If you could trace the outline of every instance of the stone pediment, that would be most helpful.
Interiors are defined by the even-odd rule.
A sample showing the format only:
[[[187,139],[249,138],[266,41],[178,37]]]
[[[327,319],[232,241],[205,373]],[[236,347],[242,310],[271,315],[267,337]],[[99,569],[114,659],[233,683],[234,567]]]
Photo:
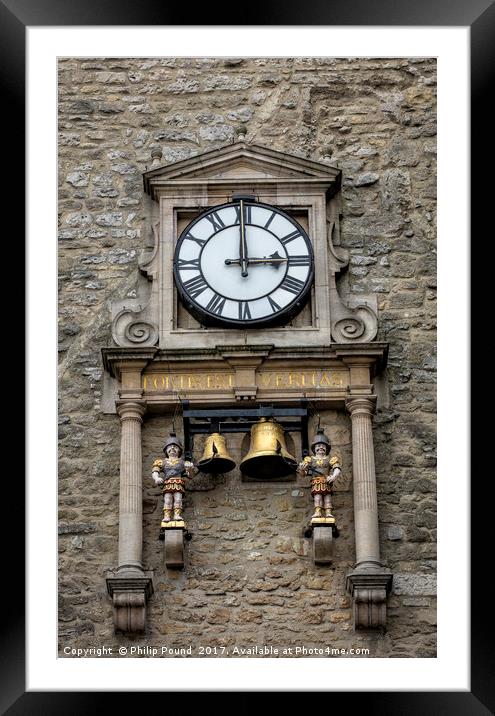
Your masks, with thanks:
[[[316,161],[240,141],[234,144],[204,153],[169,165],[157,167],[143,174],[144,189],[155,199],[165,187],[176,186],[182,184],[188,185],[205,182],[233,182],[248,179],[255,182],[282,183],[286,181],[293,183],[325,185],[332,195],[340,185],[340,170],[324,162]]]

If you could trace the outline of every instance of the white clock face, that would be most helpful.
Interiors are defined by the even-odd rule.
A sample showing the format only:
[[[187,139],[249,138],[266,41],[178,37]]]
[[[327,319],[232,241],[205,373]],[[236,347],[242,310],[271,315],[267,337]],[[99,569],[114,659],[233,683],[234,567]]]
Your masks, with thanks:
[[[174,275],[181,299],[190,312],[206,325],[249,326],[275,325],[286,322],[302,308],[310,288],[314,272],[311,242],[302,227],[282,210],[269,205],[240,200],[234,203],[213,207],[189,224],[179,238],[174,255]]]

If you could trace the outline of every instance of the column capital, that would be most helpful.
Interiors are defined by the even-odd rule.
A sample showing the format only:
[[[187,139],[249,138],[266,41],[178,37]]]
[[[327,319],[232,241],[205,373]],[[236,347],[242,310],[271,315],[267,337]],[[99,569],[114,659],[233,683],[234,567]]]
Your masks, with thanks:
[[[123,420],[130,419],[139,419],[140,421],[146,410],[146,404],[144,401],[130,400],[125,400],[116,402],[116,408],[122,422]]]
[[[376,395],[364,396],[352,396],[352,395],[346,398],[346,410],[350,413],[351,417],[356,414],[367,415],[371,416],[375,411],[377,399]]]

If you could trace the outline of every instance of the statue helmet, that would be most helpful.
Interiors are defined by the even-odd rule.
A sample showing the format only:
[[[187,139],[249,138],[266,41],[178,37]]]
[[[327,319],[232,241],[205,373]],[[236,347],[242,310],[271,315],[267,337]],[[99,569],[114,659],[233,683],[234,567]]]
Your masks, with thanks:
[[[311,444],[311,449],[314,453],[316,444],[322,443],[326,445],[326,454],[329,455],[331,448],[331,444],[329,439],[324,433],[322,428],[319,428],[316,435],[314,437]]]
[[[167,449],[172,445],[176,445],[179,449],[181,455],[183,452],[183,447],[180,441],[176,435],[175,433],[170,433],[169,437],[166,439],[163,448],[163,452],[166,454]]]

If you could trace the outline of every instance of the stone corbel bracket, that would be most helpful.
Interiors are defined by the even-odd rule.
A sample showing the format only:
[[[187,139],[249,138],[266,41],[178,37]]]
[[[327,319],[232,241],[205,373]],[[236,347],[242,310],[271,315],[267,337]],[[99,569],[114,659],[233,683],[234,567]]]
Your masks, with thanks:
[[[368,297],[353,307],[345,303],[340,296],[336,284],[336,274],[343,270],[349,264],[349,252],[340,245],[340,238],[338,234],[338,222],[331,215],[327,220],[328,226],[327,237],[329,265],[329,292],[331,311],[331,335],[333,340],[338,343],[350,343],[355,342],[364,343],[373,341],[377,334],[378,326],[377,306],[376,297],[372,296]]]
[[[147,576],[140,577],[136,576],[122,577],[113,576],[106,579],[108,593],[112,599],[113,605],[114,628],[116,632],[131,633],[144,633],[146,624],[146,605],[153,592],[153,586],[151,577]]]
[[[322,522],[326,518],[322,518],[320,525],[312,522],[304,532],[304,536],[312,539],[312,554],[315,565],[329,565],[333,563],[334,549],[334,538],[339,536],[339,531],[334,521]]]
[[[315,565],[330,565],[333,560],[333,536],[334,530],[332,525],[326,525],[322,526],[315,526],[313,529],[313,557]]]
[[[346,588],[353,598],[354,604],[354,629],[386,629],[386,603],[387,597],[391,590],[393,578],[392,573],[386,571],[380,572],[366,572],[355,571],[348,574],[346,580]]]
[[[116,345],[124,347],[137,346],[153,346],[157,344],[159,339],[159,330],[152,318],[156,313],[156,270],[156,265],[159,241],[159,221],[153,225],[154,246],[151,252],[144,252],[139,260],[139,268],[141,273],[147,280],[141,278],[137,298],[129,298],[113,302],[111,307],[112,313],[112,323],[111,327],[112,337]]]
[[[182,569],[184,566],[184,541],[186,537],[186,531],[182,528],[165,528],[163,533],[164,543],[164,561],[167,568],[174,569]]]

